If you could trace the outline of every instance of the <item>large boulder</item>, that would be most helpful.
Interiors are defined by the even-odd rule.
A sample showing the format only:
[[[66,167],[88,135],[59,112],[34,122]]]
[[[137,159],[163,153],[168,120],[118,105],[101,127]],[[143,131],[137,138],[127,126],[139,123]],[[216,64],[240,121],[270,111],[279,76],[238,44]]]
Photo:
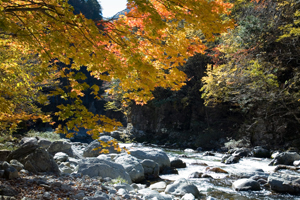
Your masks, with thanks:
[[[160,171],[162,171],[164,167],[170,167],[170,160],[166,153],[162,151],[158,151],[154,150],[150,151],[134,150],[131,150],[130,152],[132,156],[136,157],[137,158],[142,160],[147,159],[149,159],[154,161],[159,164]]]
[[[252,179],[240,179],[238,180],[234,182],[233,182],[232,186],[234,190],[239,191],[246,191],[250,190],[255,191],[261,190],[260,185],[258,182]]]
[[[78,165],[78,173],[82,173],[83,175],[87,175],[91,177],[94,177],[99,176],[105,178],[105,177],[109,177],[113,179],[121,178],[128,182],[128,185],[132,183],[130,176],[126,171],[122,165],[109,161],[96,158],[87,158],[80,160],[80,161]]]
[[[107,147],[103,147],[99,141],[97,140],[95,140],[89,144],[83,151],[83,157],[96,157],[100,155],[101,153],[99,152],[103,149],[107,149],[110,153],[118,153],[118,151],[114,149],[114,147],[113,146]],[[104,142],[107,142],[115,140],[115,139],[110,136],[102,136],[98,139]]]
[[[37,149],[25,157],[20,159],[19,161],[23,164],[25,169],[27,170],[35,173],[40,172],[44,172],[59,173],[59,169],[58,166],[51,155],[45,150],[41,148],[37,148]]]
[[[33,152],[38,148],[37,142],[33,141],[31,142],[27,142],[23,144],[17,149],[11,152],[10,153],[7,157],[7,159],[6,159],[8,162],[13,159],[20,160],[22,158],[23,158]]]
[[[59,173],[59,170],[57,165],[52,156],[45,150],[39,147],[36,141],[34,140],[29,140],[23,144],[17,149],[9,154],[6,161],[10,161],[14,159],[17,160],[23,164],[25,169],[27,170],[35,173],[40,172],[46,172]]]
[[[235,149],[235,150],[232,155],[235,156],[246,157],[250,155],[250,150],[246,148],[239,148]]]
[[[139,182],[145,179],[144,173],[144,169],[142,165],[138,159],[137,158],[130,155],[125,155],[118,157],[115,161],[115,163],[121,164],[123,166],[130,176],[132,181],[135,182]]]
[[[269,165],[281,165],[279,164],[288,165],[293,165],[293,162],[297,160],[300,160],[300,155],[298,153],[294,152],[282,152],[284,153],[277,154],[274,159],[273,159]]]
[[[270,185],[271,189],[275,191],[275,192],[284,193],[296,194],[300,194],[300,177],[295,175],[284,174],[278,173],[272,173],[268,178],[268,184]]]
[[[159,167],[158,163],[154,162],[155,161],[148,159],[144,159],[146,160],[142,160],[141,163],[144,169],[144,174],[146,179],[154,179],[159,177]]]
[[[201,195],[197,187],[196,186],[185,179],[183,178],[177,180],[172,184],[168,185],[165,190],[166,195],[167,194],[171,194],[175,196],[183,196],[188,193],[189,193],[193,194],[196,198],[200,198]]]
[[[255,157],[262,158],[269,158],[271,157],[271,153],[270,150],[264,148],[260,146],[256,146],[252,151],[252,155]]]
[[[221,162],[227,164],[229,164],[238,163],[241,157],[239,155],[235,155],[225,154],[222,158]]]

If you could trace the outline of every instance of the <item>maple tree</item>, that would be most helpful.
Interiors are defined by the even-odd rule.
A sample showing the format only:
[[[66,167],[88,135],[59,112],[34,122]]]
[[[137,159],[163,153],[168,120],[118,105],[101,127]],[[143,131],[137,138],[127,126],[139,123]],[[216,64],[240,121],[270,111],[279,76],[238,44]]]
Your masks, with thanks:
[[[152,91],[157,87],[170,88],[177,91],[185,84],[186,78],[185,74],[177,68],[185,62],[188,57],[197,53],[203,53],[206,47],[198,34],[199,30],[208,42],[214,40],[215,36],[233,27],[233,21],[223,16],[229,15],[232,4],[219,0],[214,1],[200,0],[172,0],[128,0],[128,7],[131,11],[115,21],[95,21],[87,19],[82,14],[74,15],[72,6],[63,0],[0,0],[0,30],[1,48],[8,48],[17,60],[7,54],[8,58],[6,62],[1,65],[1,71],[14,72],[21,71],[20,77],[11,76],[10,79],[17,84],[25,85],[27,89],[15,87],[17,93],[12,93],[8,90],[3,90],[1,97],[1,123],[9,121],[10,126],[24,120],[42,117],[46,120],[50,116],[43,116],[32,104],[20,106],[20,111],[13,110],[9,113],[5,108],[6,103],[12,95],[15,99],[9,103],[15,107],[24,95],[30,103],[37,100],[36,95],[42,87],[37,85],[52,83],[59,77],[68,78],[70,85],[67,91],[58,87],[52,94],[72,99],[72,103],[67,105],[58,105],[60,111],[55,113],[61,120],[67,120],[66,127],[59,127],[57,130],[70,136],[81,127],[91,130],[88,132],[96,137],[100,132],[113,130],[121,124],[104,116],[95,115],[87,110],[82,104],[83,91],[87,88],[87,84],[80,82],[86,78],[77,75],[71,70],[78,70],[84,65],[93,77],[106,81],[118,81],[118,91],[113,88],[106,91],[112,95],[122,94],[124,104],[132,100],[139,104],[144,104],[153,98]],[[29,61],[33,55],[35,62],[28,71],[23,69],[24,61]],[[99,94],[99,86],[93,85],[91,89],[96,98],[102,98]],[[62,62],[70,66],[70,68],[58,67],[56,62]],[[47,103],[46,96],[39,94],[41,103]],[[10,83],[1,78],[1,84],[5,87]],[[10,120],[13,114],[17,120]]]

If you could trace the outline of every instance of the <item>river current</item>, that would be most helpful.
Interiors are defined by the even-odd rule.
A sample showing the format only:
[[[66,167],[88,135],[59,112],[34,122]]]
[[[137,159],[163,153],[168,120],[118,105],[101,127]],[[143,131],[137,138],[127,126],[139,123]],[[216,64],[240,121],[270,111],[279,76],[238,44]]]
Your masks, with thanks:
[[[178,158],[185,162],[187,166],[186,168],[178,168],[178,174],[159,175],[163,179],[175,181],[180,178],[184,178],[196,185],[200,192],[204,197],[204,199],[208,199],[241,200],[254,200],[258,199],[269,200],[300,200],[300,196],[285,194],[281,194],[270,191],[268,188],[263,188],[259,191],[248,191],[238,192],[232,189],[232,183],[241,178],[248,178],[253,175],[259,173],[267,176],[274,171],[275,166],[268,166],[272,159],[265,159],[250,157],[242,158],[239,163],[231,164],[225,164],[221,163],[221,159],[224,154],[214,152],[214,156],[204,156],[203,152],[197,153],[199,152],[186,151],[174,149],[166,149],[158,147],[150,147],[139,144],[120,144],[128,149],[137,149],[145,151],[162,150],[167,153],[171,161],[172,159]],[[207,174],[213,178],[189,178],[189,175],[194,172],[201,172]],[[218,167],[228,172],[229,174],[223,173],[206,172],[207,167]],[[208,166],[203,166],[203,162]]]

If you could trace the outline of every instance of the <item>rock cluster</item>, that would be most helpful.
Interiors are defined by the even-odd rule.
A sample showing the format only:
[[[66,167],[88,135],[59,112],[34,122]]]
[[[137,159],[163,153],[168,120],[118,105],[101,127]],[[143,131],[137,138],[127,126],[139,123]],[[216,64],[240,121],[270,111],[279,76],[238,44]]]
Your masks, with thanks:
[[[6,184],[1,185],[2,189],[0,195],[5,196],[6,199],[21,199],[25,200],[36,199],[84,199],[88,200],[97,199],[174,199],[174,197],[180,198],[184,196],[197,198],[200,194],[196,186],[185,180],[169,184],[164,181],[153,185],[147,189],[145,185],[139,183],[147,179],[155,179],[159,178],[159,172],[171,168],[171,163],[169,157],[162,151],[145,151],[135,150],[128,154],[125,152],[120,152],[112,151],[109,155],[100,154],[101,145],[98,141],[92,142],[88,145],[78,143],[72,143],[66,140],[52,142],[45,139],[35,138],[24,138],[21,142],[19,148],[14,151],[4,154],[3,159],[0,163],[0,179],[6,180]],[[178,159],[174,162],[177,167],[184,167],[185,163]],[[112,139],[111,137],[103,136],[100,138],[108,141]],[[27,186],[34,190],[26,191]],[[97,152],[94,148],[98,148]]]

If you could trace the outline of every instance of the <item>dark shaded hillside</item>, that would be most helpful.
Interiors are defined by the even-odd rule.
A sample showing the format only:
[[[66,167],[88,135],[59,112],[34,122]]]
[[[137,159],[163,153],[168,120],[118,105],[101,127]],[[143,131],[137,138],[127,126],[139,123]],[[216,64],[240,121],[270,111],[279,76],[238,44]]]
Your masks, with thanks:
[[[240,114],[230,111],[230,106],[225,104],[213,108],[204,106],[204,102],[201,98],[201,92],[199,91],[202,86],[201,78],[205,75],[206,66],[210,61],[209,57],[199,54],[190,58],[183,69],[190,80],[180,91],[176,92],[162,89],[158,89],[154,92],[155,98],[146,105],[142,106],[133,105],[127,121],[132,124],[136,132],[142,131],[147,135],[136,139],[140,141],[147,140],[153,142],[158,142],[161,144],[172,144],[176,143],[182,147],[202,147],[207,149],[220,148],[220,138],[223,142],[226,137],[232,136],[236,131],[243,118]]]

